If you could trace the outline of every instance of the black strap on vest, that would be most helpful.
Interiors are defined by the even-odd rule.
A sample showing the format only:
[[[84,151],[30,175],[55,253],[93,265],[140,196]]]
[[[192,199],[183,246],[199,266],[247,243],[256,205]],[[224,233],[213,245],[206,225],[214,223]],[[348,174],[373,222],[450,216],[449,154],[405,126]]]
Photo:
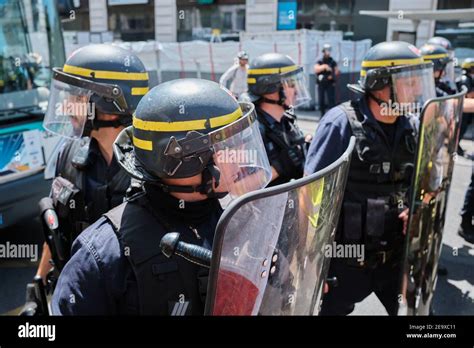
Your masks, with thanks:
[[[356,138],[356,151],[360,159],[362,160],[362,155],[365,150],[363,147],[366,143],[366,135],[360,119],[361,114],[358,103],[355,101],[349,101],[339,105],[340,108],[342,108],[347,117],[353,134]]]
[[[134,299],[130,297],[129,288],[125,296],[129,313],[124,314],[159,315],[202,315],[204,311],[204,304],[207,285],[208,271],[177,256],[173,256],[169,259],[163,255],[159,247],[160,240],[167,232],[171,232],[172,228],[161,213],[154,210],[146,196],[144,193],[135,195],[129,200],[104,215],[112,225],[122,248],[132,268],[134,277],[128,280],[131,284],[132,289],[135,285],[138,295],[138,304],[134,303]],[[181,241],[195,243],[188,235],[181,233]]]
[[[304,163],[306,152],[305,142],[303,136],[295,142],[294,141],[295,139],[290,140],[295,143],[291,145],[283,140],[283,131],[274,124],[269,122],[264,116],[257,112],[257,117],[259,122],[264,126],[267,131],[265,133],[267,137],[281,148],[288,153],[288,157],[292,160],[294,166],[302,170]],[[295,120],[294,118],[287,116],[282,116],[287,118],[290,120],[287,122],[291,123],[291,127],[295,127],[294,131],[300,131],[294,124]],[[295,148],[299,145],[300,149]]]

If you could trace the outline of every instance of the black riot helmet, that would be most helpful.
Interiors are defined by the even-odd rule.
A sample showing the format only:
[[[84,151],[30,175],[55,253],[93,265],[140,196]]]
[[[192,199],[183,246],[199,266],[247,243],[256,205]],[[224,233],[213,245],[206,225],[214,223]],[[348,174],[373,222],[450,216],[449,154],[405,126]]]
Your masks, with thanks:
[[[390,101],[380,100],[373,95],[373,91],[381,90],[387,86],[390,87],[390,98],[392,102],[400,104],[415,103],[422,105],[429,99],[436,96],[433,75],[432,63],[426,63],[417,48],[409,43],[397,41],[379,43],[369,49],[362,62],[359,83],[355,85],[348,84],[348,88],[353,91],[362,94],[366,94],[380,104],[389,102]]]
[[[474,58],[467,58],[461,63],[462,72],[461,76],[458,77],[456,81],[457,86],[460,91],[463,87],[467,88],[467,92],[472,92],[474,89]]]
[[[444,70],[444,75],[443,79],[450,87],[454,88],[453,84],[455,80],[455,68],[454,59],[455,53],[452,45],[450,41],[443,37],[437,36],[429,39],[426,43],[428,44],[432,44],[441,46],[448,51],[450,59],[451,59],[446,66]]]
[[[428,43],[419,48],[425,62],[432,62],[434,71],[444,71],[448,63],[452,60],[447,49],[442,46],[434,44],[428,44]]]
[[[451,42],[447,39],[443,37],[437,36],[431,38],[425,43],[430,44],[440,45],[448,51],[452,51],[453,50]]]
[[[434,71],[440,71],[439,76],[435,76],[435,83],[438,87],[442,77],[446,74],[446,70],[449,63],[453,61],[447,49],[440,45],[427,43],[420,48],[420,50],[422,55],[425,62],[432,62]]]
[[[276,103],[283,106],[289,103],[284,104],[286,99],[292,99],[290,104],[296,107],[310,100],[309,93],[306,87],[306,83],[302,66],[298,66],[289,56],[277,53],[268,53],[259,56],[252,60],[249,67],[247,80],[248,84],[248,92],[247,96],[251,102],[264,101],[270,103]],[[278,92],[280,97],[278,101],[271,100],[263,96]]]
[[[463,75],[467,75],[474,76],[474,58],[467,58],[461,63],[462,73]]]
[[[254,107],[251,103],[238,103],[230,93],[212,81],[197,79],[180,79],[167,82],[154,87],[140,102],[133,117],[133,125],[123,130],[119,135],[114,145],[114,151],[119,162],[130,175],[137,179],[157,185],[167,192],[199,192],[211,197],[216,195],[213,185],[223,192],[236,196],[266,186],[271,178],[271,169],[259,130]],[[187,186],[167,185],[163,179],[179,179],[193,177],[202,173],[201,186]]]
[[[148,75],[144,66],[140,59],[132,52],[119,47],[107,44],[94,44],[80,48],[72,53],[62,68],[53,68],[53,74],[49,104],[44,123],[44,127],[54,133],[67,137],[80,137],[86,135],[90,130],[105,127],[112,127],[127,126],[131,124],[132,115],[140,100],[148,91],[149,87]],[[95,111],[107,114],[119,115],[118,119],[114,121],[96,120]]]

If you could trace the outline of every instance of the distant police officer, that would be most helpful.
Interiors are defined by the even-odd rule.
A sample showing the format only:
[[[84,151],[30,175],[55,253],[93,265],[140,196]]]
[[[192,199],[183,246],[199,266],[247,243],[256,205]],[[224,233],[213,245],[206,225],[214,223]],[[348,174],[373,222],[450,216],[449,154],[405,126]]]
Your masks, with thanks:
[[[168,232],[179,232],[182,241],[211,248],[216,225],[222,212],[218,199],[228,194],[234,197],[265,186],[271,178],[271,171],[260,134],[253,104],[239,103],[215,82],[197,79],[180,79],[161,84],[153,88],[139,103],[131,126],[121,132],[115,143],[115,151],[123,168],[133,177],[144,182],[143,190],[106,214],[82,233],[74,243],[71,258],[61,274],[52,301],[53,314],[74,315],[114,315],[125,314],[176,315],[203,314],[206,289],[207,270],[176,256],[169,259],[164,256],[159,247],[161,238]]]
[[[471,181],[466,193],[463,207],[461,212],[462,220],[458,233],[467,241],[474,244],[474,228],[473,224],[474,208],[474,171],[471,177]],[[474,98],[474,58],[466,58],[461,65],[462,71],[462,75],[457,80],[458,89],[466,88],[468,90],[466,97],[472,99]],[[463,113],[462,123],[460,131],[460,138],[462,137],[468,127],[468,125],[472,123],[473,113]],[[463,155],[465,151],[461,151],[459,154]]]
[[[447,49],[440,45],[427,43],[420,48],[420,51],[423,57],[426,62],[432,62],[436,89],[436,93],[438,97],[455,94],[457,91],[452,88],[451,84],[442,79],[445,78],[447,66],[452,60],[449,53]]]
[[[305,158],[306,146],[305,137],[296,124],[296,116],[294,112],[294,108],[310,100],[305,81],[303,68],[297,65],[289,56],[276,53],[267,53],[252,60],[248,72],[248,79],[249,93],[242,99],[249,98],[256,106],[260,128],[272,169],[272,186],[287,182],[292,179],[302,178]]]
[[[434,63],[434,74],[436,89],[436,93],[438,97],[456,94],[458,92],[462,90],[462,86],[465,86],[469,90],[468,85],[470,84],[467,78],[463,78],[464,74],[459,78],[457,79],[456,84],[449,77],[455,74],[450,70],[454,69],[452,53],[442,46],[438,44],[431,43],[427,43],[420,48],[420,49],[425,61]],[[463,105],[464,116],[462,118],[459,139],[463,139],[462,138],[472,117],[470,114],[474,108],[474,100],[465,99]],[[458,143],[458,147],[457,151],[460,156],[464,155],[464,151]],[[445,46],[450,47],[449,41],[445,42],[441,40]],[[469,93],[465,96],[469,98]]]
[[[454,65],[455,53],[453,47],[451,43],[447,38],[436,36],[429,39],[426,43],[427,44],[437,45],[442,47],[448,51],[449,57],[449,62],[445,68],[443,76],[441,79],[451,90],[456,90],[455,81],[455,63]]]
[[[330,110],[324,117],[318,128],[309,150],[305,168],[305,174],[311,174],[332,163],[346,148],[351,135],[356,136],[356,145],[351,161],[336,238],[338,244],[363,244],[365,259],[361,262],[349,255],[332,259],[328,277],[337,277],[338,285],[330,289],[323,299],[322,315],[346,315],[353,311],[355,303],[361,301],[374,291],[389,314],[394,315],[397,311],[397,296],[399,291],[404,231],[408,216],[408,196],[416,146],[416,119],[412,115],[416,114],[426,100],[435,96],[434,80],[431,63],[425,63],[417,48],[405,42],[383,42],[372,47],[365,56],[362,63],[359,84],[347,86],[352,90],[363,95],[358,100],[344,103]]]
[[[461,76],[457,78],[456,83],[459,90],[464,86],[468,89],[468,93],[467,97],[471,98],[474,97],[474,58],[467,58],[462,62],[461,66],[462,72]]]
[[[133,113],[140,99],[148,90],[148,75],[143,64],[137,56],[127,50],[111,45],[100,44],[83,47],[74,52],[62,68],[54,68],[49,105],[44,121],[45,129],[69,139],[60,153],[56,167],[56,176],[52,184],[51,196],[55,210],[59,218],[59,235],[57,239],[62,241],[63,258],[67,261],[72,243],[79,233],[111,208],[121,204],[130,185],[130,178],[119,165],[113,153],[113,143],[120,131],[131,123]],[[44,278],[51,268],[49,261],[52,253],[45,242],[44,250],[37,274]]]
[[[313,68],[316,75],[316,81],[318,85],[318,99],[320,107],[321,116],[325,115],[326,110],[332,108],[335,104],[335,85],[336,79],[339,74],[339,70],[336,62],[331,56],[331,45],[327,44],[324,44],[322,49],[323,57],[317,61]]]
[[[469,102],[470,100],[474,100],[474,58],[466,58],[461,65],[462,71],[461,75],[456,80],[456,85],[459,92],[465,88],[467,91],[466,97],[464,105],[464,109],[465,113],[463,114],[460,131],[459,139],[462,139],[469,125],[472,121],[474,115],[472,110],[466,111],[466,102]],[[464,157],[464,151],[459,144],[458,147],[458,154]]]

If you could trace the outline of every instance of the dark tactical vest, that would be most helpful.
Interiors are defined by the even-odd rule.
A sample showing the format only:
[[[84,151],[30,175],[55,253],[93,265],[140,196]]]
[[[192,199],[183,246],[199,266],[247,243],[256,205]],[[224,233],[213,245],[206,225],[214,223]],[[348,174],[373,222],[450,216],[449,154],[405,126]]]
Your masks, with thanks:
[[[119,314],[162,315],[203,315],[207,288],[208,270],[177,256],[168,258],[163,255],[159,246],[162,237],[169,232],[180,232],[180,241],[195,244],[203,243],[183,221],[181,226],[169,227],[161,213],[153,208],[145,194],[137,194],[127,201],[104,215],[112,225],[124,254],[127,258],[133,271],[127,280],[128,286],[124,301],[128,312]],[[220,214],[215,214],[206,224],[210,228],[215,229]]]
[[[90,145],[90,138],[81,138],[80,140],[67,143],[60,155],[57,166],[57,175],[52,184],[52,189],[51,193],[55,208],[58,215],[60,229],[69,245],[68,250],[77,235],[94,222],[104,213],[123,202],[127,190],[130,184],[130,178],[122,169],[117,173],[111,181],[91,193],[92,198],[90,203],[86,205],[84,192],[85,182],[85,172],[89,165],[88,161]]]
[[[410,183],[413,170],[414,157],[416,148],[416,129],[415,121],[412,117],[403,127],[399,122],[394,144],[389,144],[384,132],[375,121],[371,122],[365,121],[358,107],[358,102],[347,102],[339,105],[345,112],[349,121],[352,133],[356,138],[356,145],[352,156],[337,235],[338,243],[364,243],[367,252],[389,251],[400,248],[403,242],[403,221],[397,217],[408,205]]]
[[[275,168],[279,174],[278,178],[271,182],[268,186],[273,186],[288,182],[292,179],[300,179],[303,175],[304,165],[306,156],[307,148],[303,134],[296,124],[296,117],[290,113],[283,117],[281,121],[284,125],[284,129],[277,124],[269,122],[263,114],[263,111],[257,108],[257,115],[260,131],[266,148],[268,152],[268,157],[277,159],[271,163]]]

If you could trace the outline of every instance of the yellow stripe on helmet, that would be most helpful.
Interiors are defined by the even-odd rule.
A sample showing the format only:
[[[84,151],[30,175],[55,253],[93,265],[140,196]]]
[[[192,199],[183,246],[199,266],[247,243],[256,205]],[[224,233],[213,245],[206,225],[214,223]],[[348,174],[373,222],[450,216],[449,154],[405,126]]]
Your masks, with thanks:
[[[207,119],[171,122],[153,121],[147,121],[139,119],[135,114],[133,118],[133,126],[134,128],[146,131],[165,132],[174,132],[198,130],[204,130],[208,128],[217,128],[229,124],[238,119],[242,116],[242,111],[240,107],[232,113]],[[209,127],[205,126],[209,123]]]
[[[248,78],[247,81],[248,84],[255,84],[256,82],[256,78]]]
[[[474,67],[474,62],[464,62],[461,64],[461,68],[464,69],[469,69]]]
[[[423,59],[426,60],[430,60],[430,61],[434,59],[438,59],[445,58],[449,57],[449,55],[447,52],[446,54],[442,53],[443,54],[424,55],[423,54]]]
[[[396,66],[407,65],[412,65],[421,64],[424,62],[423,57],[418,57],[420,58],[404,59],[384,60],[368,61],[364,61],[362,62],[362,66],[363,68],[384,67]]]
[[[132,87],[131,91],[131,95],[145,95],[149,90],[149,88],[147,87]]]
[[[133,142],[134,146],[143,150],[153,151],[153,145],[152,141],[144,140],[137,138],[134,135],[133,137]]]
[[[284,67],[276,68],[270,68],[252,69],[248,69],[248,75],[261,75],[272,74],[276,74],[294,71],[298,69],[300,67],[297,65],[293,65]]]
[[[125,80],[133,80],[148,81],[148,73],[144,72],[143,73],[129,72],[106,71],[102,70],[95,70],[79,67],[68,65],[64,65],[63,72],[67,73],[81,76],[86,77],[93,77],[97,79]]]

